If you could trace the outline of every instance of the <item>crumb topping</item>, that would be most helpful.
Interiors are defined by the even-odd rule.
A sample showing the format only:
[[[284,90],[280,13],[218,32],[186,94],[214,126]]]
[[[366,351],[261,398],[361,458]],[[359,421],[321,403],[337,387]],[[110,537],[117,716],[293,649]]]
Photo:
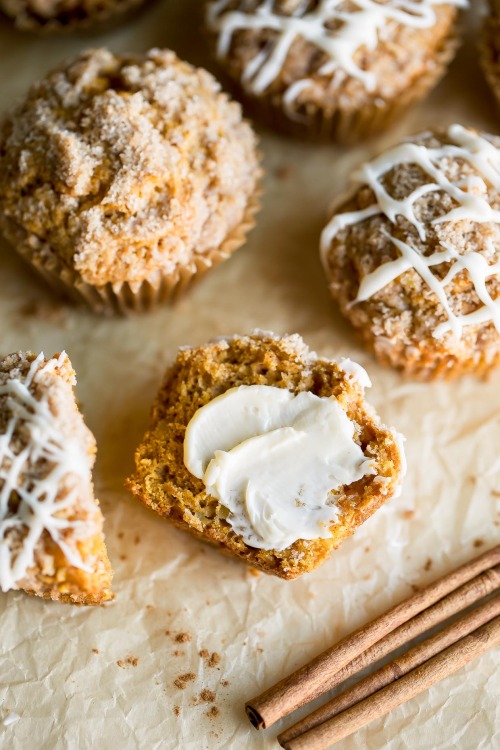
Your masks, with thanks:
[[[154,49],[143,56],[116,56],[105,49],[89,50],[33,86],[24,102],[4,121],[0,134],[0,199],[5,234],[15,236],[21,229],[37,253],[54,253],[79,272],[85,282],[99,286],[107,283],[140,282],[189,263],[193,256],[218,248],[231,230],[241,223],[249,197],[254,193],[258,174],[255,137],[249,125],[242,121],[240,106],[230,101],[210,74],[179,60],[173,52]]]

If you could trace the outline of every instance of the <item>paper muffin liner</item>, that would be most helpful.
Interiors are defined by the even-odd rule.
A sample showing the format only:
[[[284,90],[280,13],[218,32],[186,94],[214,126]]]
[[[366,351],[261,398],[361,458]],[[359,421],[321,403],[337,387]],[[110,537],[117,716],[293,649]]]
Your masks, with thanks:
[[[35,241],[23,230],[10,223],[4,228],[6,236],[18,252],[55,290],[79,304],[87,306],[95,313],[107,315],[149,311],[161,304],[174,302],[187,291],[213,268],[228,258],[245,243],[248,234],[255,225],[255,216],[261,205],[260,198],[262,191],[259,186],[250,198],[243,218],[239,225],[234,228],[219,247],[193,257],[188,264],[179,266],[171,273],[163,273],[160,269],[142,282],[130,282],[108,283],[102,286],[96,286],[86,283],[75,269],[69,266],[47,245]]]
[[[481,64],[487,80],[500,106],[500,6],[497,14],[487,17],[484,23],[480,37],[479,46],[479,55]]]
[[[156,0],[117,0],[108,7],[97,7],[95,12],[81,18],[77,18],[66,20],[63,16],[45,19],[28,13],[17,16],[14,12],[10,13],[0,8],[0,14],[13,24],[20,31],[32,33],[39,35],[61,35],[99,31],[103,32],[111,29],[131,19],[147,4],[154,2]]]
[[[340,106],[333,110],[326,110],[314,107],[314,111],[300,111],[290,114],[290,107],[285,103],[283,93],[270,92],[257,96],[250,96],[244,88],[238,84],[238,97],[244,101],[248,113],[255,119],[260,119],[272,129],[304,140],[325,142],[332,141],[344,144],[352,144],[384,130],[403,115],[409,107],[426,96],[445,74],[448,66],[454,56],[459,45],[459,39],[454,25],[436,55],[434,65],[415,81],[411,81],[404,91],[392,100],[384,101],[378,97],[357,110],[347,110]]]

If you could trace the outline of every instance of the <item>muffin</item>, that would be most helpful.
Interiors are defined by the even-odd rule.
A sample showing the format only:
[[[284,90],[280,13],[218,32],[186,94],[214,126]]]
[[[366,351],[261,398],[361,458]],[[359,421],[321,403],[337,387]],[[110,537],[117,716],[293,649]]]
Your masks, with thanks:
[[[446,129],[426,132],[391,148],[357,171],[351,193],[337,202],[331,218],[322,235],[321,247],[322,259],[331,292],[341,310],[382,364],[389,365],[414,378],[428,380],[439,377],[449,378],[469,373],[484,375],[500,362],[500,139],[456,124]]]
[[[490,8],[490,13],[485,19],[481,37],[480,48],[480,58],[486,77],[499,104],[500,104],[500,4],[499,0],[489,0]]]
[[[96,26],[105,26],[116,23],[126,19],[147,0],[0,0],[0,11],[13,20],[14,24],[19,30],[40,33],[61,33],[85,29]]]
[[[94,437],[85,425],[74,398],[75,373],[65,352],[46,360],[43,355],[19,352],[0,360],[0,520],[0,586],[2,591],[21,590],[40,597],[74,604],[97,605],[113,598],[110,589],[112,573],[102,532],[103,520],[98,502],[94,497],[91,473],[96,449]]]
[[[153,406],[151,425],[136,453],[136,471],[126,485],[144,503],[175,525],[254,567],[288,580],[315,569],[361,524],[398,491],[404,472],[404,457],[400,435],[382,425],[372,408],[365,403],[364,389],[371,384],[365,371],[350,360],[326,360],[311,352],[298,335],[282,337],[255,331],[252,335],[218,339],[198,348],[183,348],[168,371]]]
[[[411,4],[386,0],[334,0],[320,3],[316,0],[210,0],[207,5],[206,20],[217,58],[255,113],[263,116],[271,126],[302,137],[353,142],[383,129],[414,102],[422,98],[442,77],[457,48],[456,24],[458,8],[466,5],[468,0],[423,0]]]
[[[254,132],[242,119],[239,105],[230,101],[210,74],[179,60],[173,52],[155,49],[141,56],[118,56],[104,49],[86,51],[33,86],[24,101],[5,119],[0,129],[0,228],[19,253],[55,287],[98,312],[143,310],[172,299],[241,246],[254,221],[260,172]]]

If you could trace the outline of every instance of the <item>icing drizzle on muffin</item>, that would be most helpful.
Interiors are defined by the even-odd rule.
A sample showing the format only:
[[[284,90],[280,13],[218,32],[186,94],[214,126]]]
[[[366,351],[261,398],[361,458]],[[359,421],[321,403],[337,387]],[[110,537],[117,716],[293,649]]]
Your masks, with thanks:
[[[78,443],[60,433],[47,398],[36,393],[34,388],[41,377],[68,360],[64,351],[58,358],[45,361],[42,353],[31,364],[25,378],[9,377],[0,387],[0,398],[4,397],[8,418],[5,429],[0,436],[0,588],[4,591],[14,588],[35,563],[35,552],[43,534],[47,532],[71,565],[87,572],[92,570],[84,562],[75,544],[68,544],[64,537],[66,531],[71,530],[73,542],[93,531],[88,522],[73,520],[66,517],[77,499],[78,485],[89,481],[89,458]]]
[[[436,22],[435,6],[443,4],[443,0],[389,0],[382,2],[374,0],[323,0],[312,4],[310,0],[295,0],[287,4],[292,7],[288,11],[286,2],[281,4],[275,0],[263,0],[257,4],[244,2],[239,3],[242,9],[234,10],[232,0],[214,0],[208,6],[207,19],[209,27],[218,33],[218,57],[228,57],[234,33],[243,30],[269,31],[274,36],[265,44],[260,52],[248,62],[241,81],[253,94],[260,94],[267,89],[280,74],[293,43],[300,38],[313,44],[329,58],[318,70],[319,75],[332,76],[340,70],[361,81],[369,92],[376,89],[376,76],[371,72],[363,69],[355,60],[356,53],[362,49],[372,51],[376,48],[389,23],[402,24],[416,29],[431,28]],[[313,81],[303,77],[289,86],[285,96],[285,102],[292,102]],[[469,0],[446,0],[446,4],[465,8]]]
[[[322,258],[325,265],[332,240],[343,229],[378,215],[386,216],[394,226],[398,217],[404,217],[416,230],[420,239],[425,242],[430,228],[446,222],[455,223],[466,219],[480,224],[488,222],[500,225],[500,211],[493,208],[488,201],[488,184],[496,190],[500,190],[500,150],[484,137],[455,123],[447,129],[447,135],[450,142],[435,149],[408,142],[396,146],[360,168],[354,176],[356,182],[370,187],[375,197],[375,203],[361,210],[346,212],[335,215],[323,231],[321,243]],[[409,241],[404,241],[383,230],[387,238],[400,252],[400,257],[382,264],[363,278],[352,305],[369,299],[408,270],[414,269],[438,298],[448,318],[434,329],[433,338],[440,338],[450,332],[459,339],[464,326],[492,322],[500,335],[500,299],[492,299],[487,288],[487,280],[494,276],[500,279],[500,261],[489,263],[485,254],[473,250],[461,255],[451,242],[440,241],[436,252],[426,255]],[[416,165],[432,179],[401,199],[391,196],[380,180],[396,166],[404,163]],[[482,306],[465,314],[455,315],[446,292],[447,285],[462,271],[467,272]],[[449,211],[432,220],[429,227],[417,217],[415,208],[418,200],[427,194],[436,191],[445,191],[457,205]],[[451,180],[440,165],[442,159],[464,160],[477,172],[463,180],[459,174]],[[449,269],[441,280],[430,269],[443,263],[449,263]],[[495,248],[491,242],[486,254],[495,257]]]

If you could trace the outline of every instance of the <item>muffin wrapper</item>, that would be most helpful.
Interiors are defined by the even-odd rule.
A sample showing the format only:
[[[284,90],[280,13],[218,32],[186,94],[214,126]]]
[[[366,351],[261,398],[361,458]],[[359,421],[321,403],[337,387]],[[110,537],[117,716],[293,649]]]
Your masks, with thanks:
[[[482,31],[479,44],[479,49],[480,61],[487,80],[500,106],[500,16],[491,16],[486,19]]]
[[[18,30],[39,35],[62,35],[80,33],[93,32],[97,29],[100,32],[109,30],[131,19],[145,5],[155,0],[124,0],[120,2],[116,0],[115,4],[108,8],[102,8],[96,13],[74,21],[64,21],[57,18],[47,19],[46,23],[38,21],[36,17],[28,14],[20,17],[12,16],[4,13],[5,17],[14,24]]]
[[[233,252],[245,243],[247,235],[255,225],[255,214],[259,211],[261,191],[259,187],[249,200],[243,220],[227,237],[220,247],[193,257],[188,265],[180,266],[170,273],[155,272],[155,275],[141,282],[132,282],[108,283],[102,286],[94,286],[83,281],[79,273],[65,263],[47,246],[38,246],[34,248],[23,231],[10,225],[6,234],[20,255],[57,291],[79,304],[84,304],[96,313],[108,315],[116,313],[123,314],[148,311],[161,304],[174,302],[187,291],[211,269],[230,257]]]
[[[251,97],[239,86],[238,97],[244,101],[249,114],[255,118],[261,119],[271,128],[302,139],[318,142],[327,142],[332,141],[344,144],[352,144],[384,130],[404,114],[410,106],[425,97],[444,75],[459,46],[459,39],[454,27],[436,56],[435,65],[417,80],[413,82],[395,99],[380,104],[374,101],[358,110],[348,110],[338,107],[334,110],[315,109],[311,112],[297,113],[297,117],[290,116],[281,93],[271,93],[256,97]]]

